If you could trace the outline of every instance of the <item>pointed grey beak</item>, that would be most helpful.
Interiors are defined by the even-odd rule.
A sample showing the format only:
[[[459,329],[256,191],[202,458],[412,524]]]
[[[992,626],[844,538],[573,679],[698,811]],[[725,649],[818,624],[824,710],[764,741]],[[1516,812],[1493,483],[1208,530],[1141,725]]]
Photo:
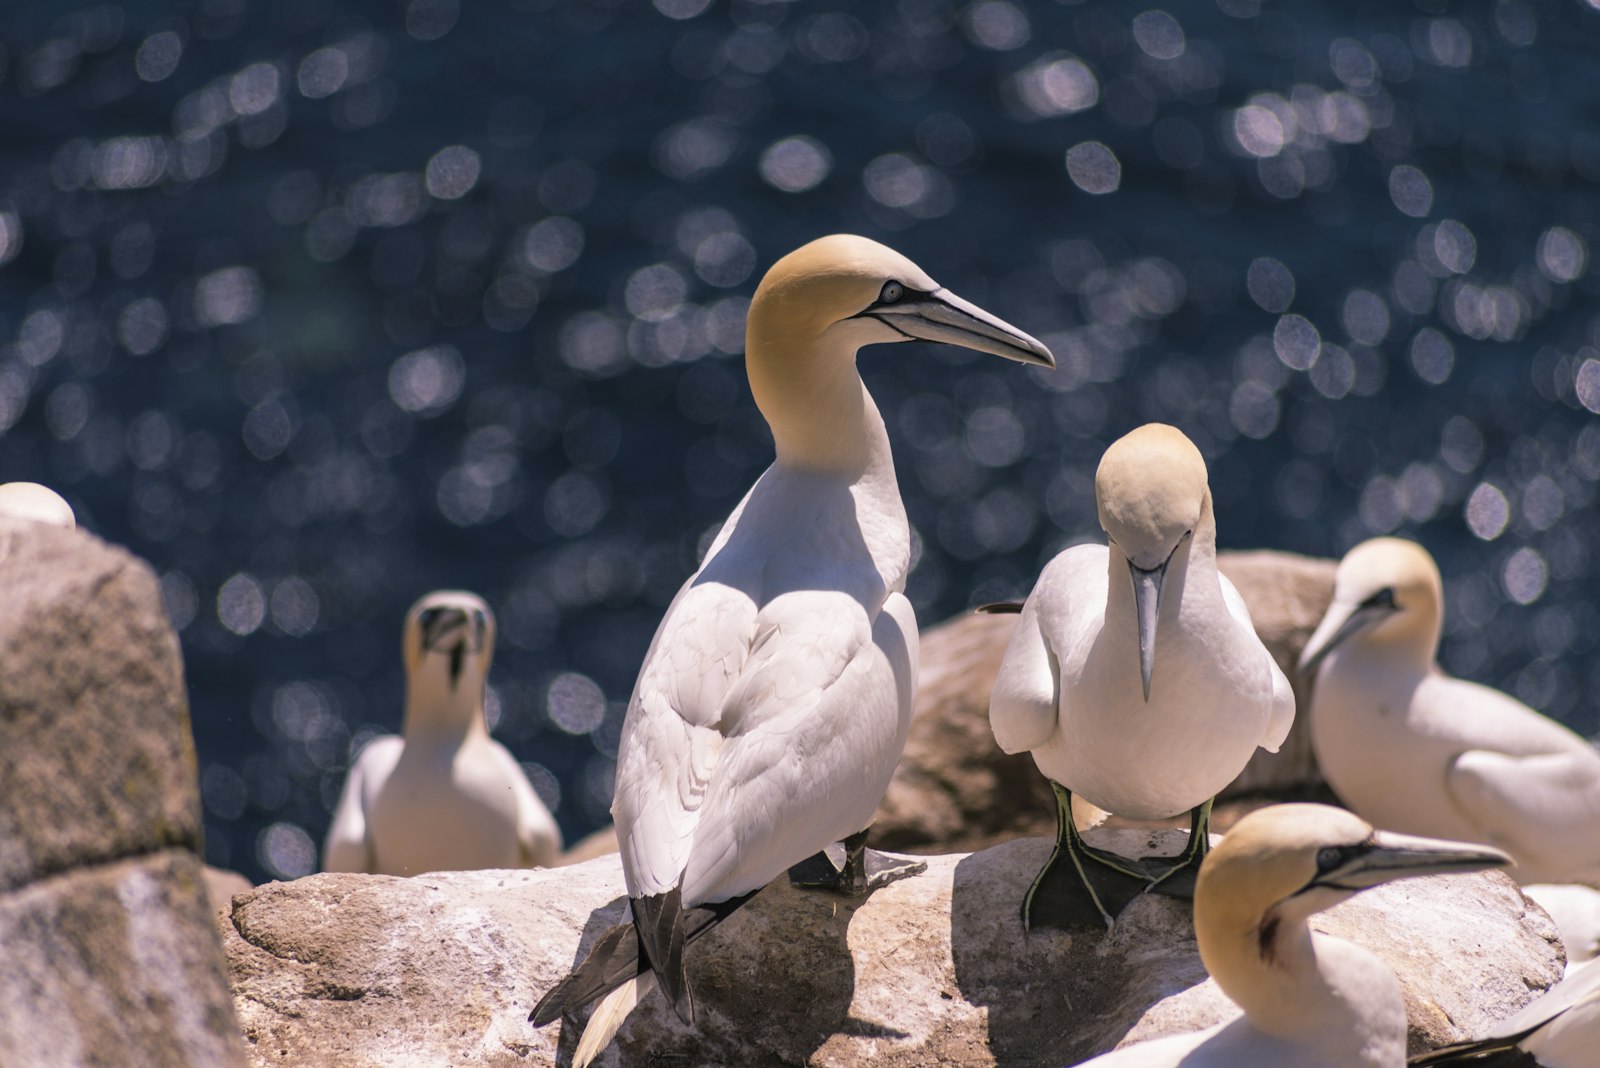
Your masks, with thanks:
[[[941,287],[929,294],[908,293],[906,299],[893,304],[876,305],[866,313],[910,338],[952,344],[997,355],[1028,364],[1054,368],[1056,363],[1049,349],[1032,336]]]
[[[1298,672],[1304,678],[1311,679],[1325,657],[1345,641],[1373,627],[1397,611],[1392,604],[1362,604],[1349,611],[1340,622],[1337,603],[1330,608],[1328,613],[1306,644],[1298,664]]]
[[[1354,891],[1362,890],[1403,878],[1441,874],[1471,872],[1509,866],[1514,862],[1506,853],[1492,847],[1376,830],[1368,843],[1342,851],[1346,857],[1341,863],[1318,874],[1308,886]]]
[[[1171,559],[1170,555],[1167,560],[1154,569],[1145,570],[1128,561],[1132,581],[1138,633],[1140,668],[1144,699],[1148,702],[1150,691],[1156,630],[1165,576]]]

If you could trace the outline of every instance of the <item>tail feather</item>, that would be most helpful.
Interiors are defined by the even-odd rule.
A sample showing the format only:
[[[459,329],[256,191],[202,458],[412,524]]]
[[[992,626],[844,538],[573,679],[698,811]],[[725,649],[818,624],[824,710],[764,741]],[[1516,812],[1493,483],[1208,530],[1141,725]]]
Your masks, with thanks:
[[[587,1023],[578,1044],[572,1063],[573,1068],[587,1068],[607,1046],[635,1007],[657,985],[654,973],[647,970],[612,991],[600,1002]]]
[[[543,997],[528,1018],[537,1027],[542,1027],[556,1020],[566,1013],[576,1011],[602,995],[615,990],[635,977],[643,966],[634,925],[630,923],[612,927],[601,936],[583,962]]]

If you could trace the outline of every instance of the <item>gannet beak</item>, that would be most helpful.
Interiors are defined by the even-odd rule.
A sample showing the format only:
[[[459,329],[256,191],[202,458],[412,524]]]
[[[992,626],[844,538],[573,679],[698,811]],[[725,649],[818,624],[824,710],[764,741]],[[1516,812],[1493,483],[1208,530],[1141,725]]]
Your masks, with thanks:
[[[1509,855],[1492,847],[1376,830],[1366,844],[1340,850],[1344,857],[1341,863],[1319,872],[1306,889],[1321,887],[1354,892],[1403,878],[1428,875],[1470,872],[1509,866],[1513,863]]]
[[[1391,600],[1388,604],[1364,602],[1343,615],[1331,608],[1305,646],[1298,664],[1298,670],[1302,677],[1311,678],[1324,658],[1346,640],[1376,625],[1397,610]]]
[[[1144,699],[1148,702],[1151,682],[1155,639],[1163,586],[1168,566],[1171,560],[1170,556],[1156,568],[1145,570],[1129,561],[1128,565],[1132,579],[1137,623],[1141,677]]]
[[[1048,348],[1032,336],[943,288],[927,293],[907,292],[906,298],[893,304],[876,304],[864,314],[878,319],[909,338],[952,344],[997,355],[1028,364],[1054,368],[1056,363]]]

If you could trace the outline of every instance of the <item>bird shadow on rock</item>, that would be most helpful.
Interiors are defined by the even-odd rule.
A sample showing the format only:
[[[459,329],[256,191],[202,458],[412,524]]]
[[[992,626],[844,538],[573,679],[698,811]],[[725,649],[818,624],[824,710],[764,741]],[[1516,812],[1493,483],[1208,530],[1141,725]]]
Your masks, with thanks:
[[[615,1039],[618,1065],[695,1064],[788,1065],[806,1063],[834,1035],[899,1038],[906,1035],[848,1015],[855,989],[855,966],[846,940],[851,917],[865,900],[794,888],[782,877],[687,949],[686,960],[695,1008],[695,1025],[685,1026],[657,990],[641,1001]],[[626,898],[620,897],[593,912],[582,934],[573,966],[583,960],[596,940],[622,919]],[[570,1065],[584,1026],[575,1018],[565,1018],[558,1041],[557,1064]]]
[[[1048,838],[1017,839],[966,857],[955,867],[951,906],[951,944],[956,982],[966,1002],[987,1008],[988,1046],[997,1066],[1073,1064],[1113,1048],[1155,1003],[1205,981],[1208,976],[1197,955],[1189,903],[1146,893],[1129,905],[1110,934],[1102,927],[1024,930],[1021,920],[1022,896],[1050,853]],[[1124,836],[1146,832],[1116,832],[1117,840],[1094,842],[1127,853]]]

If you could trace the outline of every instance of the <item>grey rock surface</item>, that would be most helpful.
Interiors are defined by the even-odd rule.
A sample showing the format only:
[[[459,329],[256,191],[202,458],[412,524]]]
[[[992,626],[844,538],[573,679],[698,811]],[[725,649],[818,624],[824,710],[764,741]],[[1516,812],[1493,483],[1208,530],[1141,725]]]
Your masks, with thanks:
[[[83,531],[0,517],[0,588],[6,592],[6,611],[0,618],[0,847],[0,1065],[39,1068],[60,1065],[230,1066],[243,1062],[222,956],[208,912],[198,845],[201,809],[178,643],[163,608],[156,577],[145,564]]]
[[[1186,901],[1141,897],[1113,933],[1023,932],[1018,915],[1021,894],[1046,855],[1047,841],[1023,838],[976,854],[928,857],[928,871],[856,902],[792,888],[781,879],[693,949],[690,970],[699,1015],[692,1031],[654,993],[640,1005],[601,1060],[604,1065],[1064,1065],[1127,1042],[1208,1026],[1237,1011],[1206,976],[1196,953]],[[616,856],[558,869],[437,874],[406,879],[340,873],[257,887],[221,918],[238,1012],[253,1064],[320,1067],[567,1064],[582,1024],[569,1019],[536,1031],[525,1020],[530,1008],[621,914],[623,889]],[[1367,946],[1391,964],[1405,989],[1417,1049],[1475,1032],[1519,1007],[1559,977],[1561,960],[1552,926],[1504,876],[1497,873],[1407,881],[1373,890],[1317,918],[1315,925]],[[1090,836],[1111,848],[1175,850],[1176,832],[1113,831]]]
[[[924,630],[916,711],[903,758],[874,822],[874,842],[886,848],[943,851],[974,849],[1020,833],[1046,833],[1053,827],[1054,811],[1050,789],[1028,754],[1006,755],[995,744],[988,722],[988,696],[1016,619],[1014,615],[960,617]],[[1258,634],[1295,685],[1298,708],[1307,707],[1308,691],[1292,669],[1331,599],[1336,562],[1272,551],[1219,553],[1219,568],[1235,583],[1251,611]],[[1259,750],[1223,798],[1262,794],[1316,797],[1320,782],[1304,717],[1299,718],[1278,755]]]

